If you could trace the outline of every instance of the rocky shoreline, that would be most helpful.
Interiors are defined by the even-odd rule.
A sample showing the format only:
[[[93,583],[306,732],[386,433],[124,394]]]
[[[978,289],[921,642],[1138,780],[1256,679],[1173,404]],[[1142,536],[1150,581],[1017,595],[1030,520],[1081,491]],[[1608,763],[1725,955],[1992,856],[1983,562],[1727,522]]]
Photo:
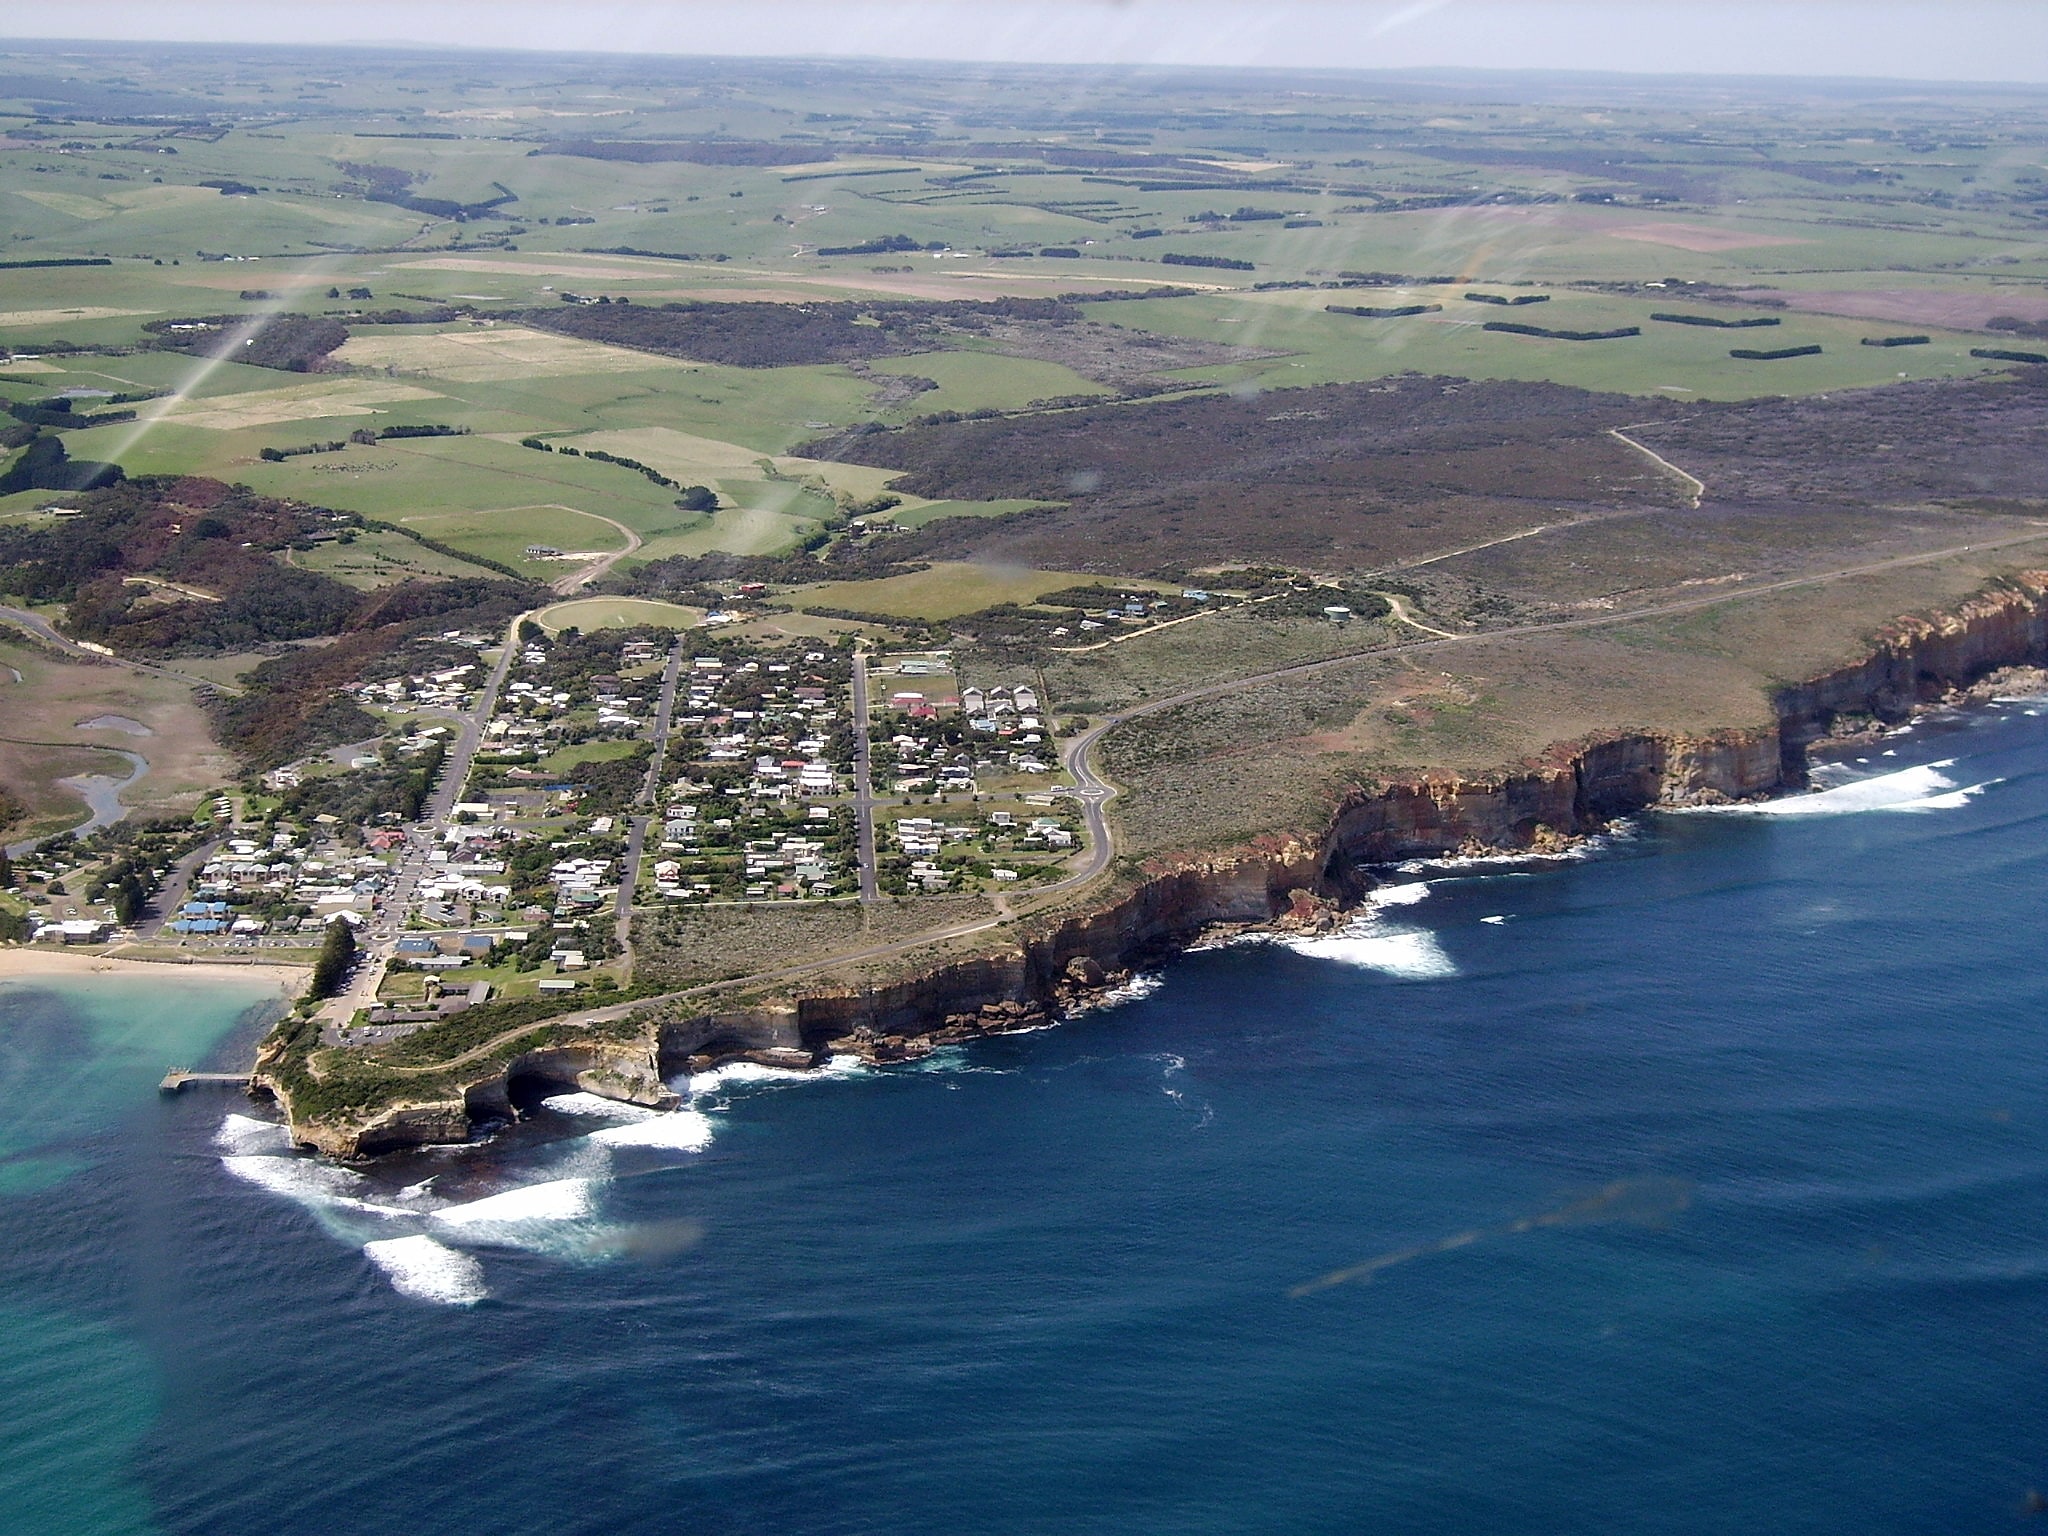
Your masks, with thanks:
[[[1564,744],[1511,769],[1478,776],[1434,776],[1352,789],[1318,836],[1273,835],[1219,857],[1149,862],[1120,898],[993,951],[870,988],[820,988],[748,1007],[709,1012],[657,1011],[627,1037],[569,1038],[478,1065],[473,1082],[361,1116],[295,1117],[283,1086],[259,1057],[253,1085],[277,1097],[300,1144],[335,1157],[361,1158],[412,1145],[469,1140],[477,1124],[510,1116],[521,1080],[567,1087],[657,1108],[677,1103],[667,1079],[738,1059],[796,1068],[848,1054],[876,1064],[912,1060],[947,1044],[1044,1025],[1096,1002],[1140,970],[1204,940],[1251,931],[1318,932],[1339,924],[1373,886],[1371,870],[1415,858],[1556,852],[1651,807],[1727,803],[1805,787],[1809,749],[1906,722],[1919,712],[1967,697],[2003,670],[2048,663],[2048,572],[2029,571],[1981,592],[1947,613],[1888,624],[1863,660],[1777,692],[1774,726],[1696,735],[1624,731]]]

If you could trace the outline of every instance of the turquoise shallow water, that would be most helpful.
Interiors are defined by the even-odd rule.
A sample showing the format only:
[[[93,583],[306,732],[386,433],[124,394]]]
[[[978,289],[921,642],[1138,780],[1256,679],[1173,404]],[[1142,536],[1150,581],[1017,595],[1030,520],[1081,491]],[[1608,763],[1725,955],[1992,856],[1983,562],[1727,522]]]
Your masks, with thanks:
[[[1953,1533],[2012,1529],[2048,1459],[2048,721],[2020,703],[1890,741],[1796,813],[1656,816],[1591,859],[1546,869],[1418,870],[1340,939],[1227,947],[1179,959],[1121,1006],[898,1070],[698,1080],[688,1114],[654,1120],[565,1098],[488,1147],[409,1158],[362,1179],[291,1158],[239,1100],[153,1099],[161,1057],[90,1113],[11,1091],[88,1038],[75,1007],[0,993],[3,1145],[47,1170],[0,1197],[0,1389],[35,1404],[41,1439],[0,1428],[0,1464],[43,1531],[438,1531],[509,1520],[562,1532],[1471,1532]]]
[[[167,1122],[155,1100],[155,1084],[169,1065],[200,1062],[239,1027],[246,1033],[270,1014],[275,993],[262,984],[239,978],[201,983],[186,976],[119,975],[0,983],[0,1232],[6,1232],[8,1251],[0,1266],[0,1455],[0,1528],[12,1533],[141,1532],[155,1529],[150,1497],[134,1474],[133,1454],[160,1411],[160,1376],[136,1322],[136,1303],[147,1291],[122,1282],[154,1269],[152,1212],[121,1200],[131,1162]]]

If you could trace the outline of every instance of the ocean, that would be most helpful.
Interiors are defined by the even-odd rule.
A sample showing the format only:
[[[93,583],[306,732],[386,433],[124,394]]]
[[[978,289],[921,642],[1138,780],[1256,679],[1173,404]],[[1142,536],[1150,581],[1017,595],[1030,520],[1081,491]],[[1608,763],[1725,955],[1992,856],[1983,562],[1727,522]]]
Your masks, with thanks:
[[[365,1176],[298,1159],[246,1100],[202,1091],[159,1101],[153,1079],[170,1063],[244,1059],[265,1013],[236,992],[8,984],[0,994],[0,1528],[11,1533],[432,1533],[507,1523],[562,1533],[1458,1533],[1962,1533],[2011,1529],[2048,1465],[2048,703],[2018,699],[1923,724],[1827,769],[1822,793],[1755,810],[1649,815],[1568,861],[1408,867],[1341,936],[1225,945],[1180,958],[1085,1016],[890,1069],[728,1070],[690,1081],[687,1110],[663,1117],[562,1094],[490,1144],[400,1158]]]

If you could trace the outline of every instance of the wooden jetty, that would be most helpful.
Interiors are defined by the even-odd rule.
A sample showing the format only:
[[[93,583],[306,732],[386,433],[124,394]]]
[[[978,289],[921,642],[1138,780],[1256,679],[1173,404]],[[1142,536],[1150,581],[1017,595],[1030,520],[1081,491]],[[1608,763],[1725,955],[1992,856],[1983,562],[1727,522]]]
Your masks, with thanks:
[[[184,1069],[173,1069],[166,1073],[159,1086],[162,1093],[178,1093],[189,1085],[226,1086],[246,1089],[250,1082],[250,1074],[196,1072]]]

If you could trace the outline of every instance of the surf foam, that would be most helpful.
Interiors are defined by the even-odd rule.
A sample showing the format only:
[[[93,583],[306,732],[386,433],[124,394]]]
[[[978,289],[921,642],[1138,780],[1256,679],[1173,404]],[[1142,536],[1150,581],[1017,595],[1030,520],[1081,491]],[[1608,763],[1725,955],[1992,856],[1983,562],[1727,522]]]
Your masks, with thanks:
[[[1807,793],[1769,801],[1723,806],[1690,808],[1687,813],[1738,814],[1768,816],[1830,816],[1878,812],[1914,812],[1958,808],[1999,780],[1963,786],[1944,771],[1955,767],[1956,759],[1948,759],[1837,784]]]
[[[592,1133],[589,1140],[608,1147],[649,1147],[688,1151],[700,1151],[711,1144],[715,1134],[713,1124],[704,1113],[688,1109],[652,1115],[645,1119],[612,1126]]]
[[[488,1297],[481,1265],[473,1256],[449,1247],[422,1233],[409,1236],[364,1243],[363,1252],[385,1274],[395,1291],[410,1298],[450,1306],[474,1305]]]
[[[577,1220],[588,1217],[594,1210],[590,1180],[571,1177],[516,1187],[491,1196],[433,1211],[430,1219],[451,1227],[468,1228]]]
[[[1457,966],[1443,949],[1435,935],[1423,930],[1387,929],[1371,922],[1329,936],[1282,941],[1296,953],[1375,971],[1400,980],[1431,980],[1451,978],[1459,974]]]

